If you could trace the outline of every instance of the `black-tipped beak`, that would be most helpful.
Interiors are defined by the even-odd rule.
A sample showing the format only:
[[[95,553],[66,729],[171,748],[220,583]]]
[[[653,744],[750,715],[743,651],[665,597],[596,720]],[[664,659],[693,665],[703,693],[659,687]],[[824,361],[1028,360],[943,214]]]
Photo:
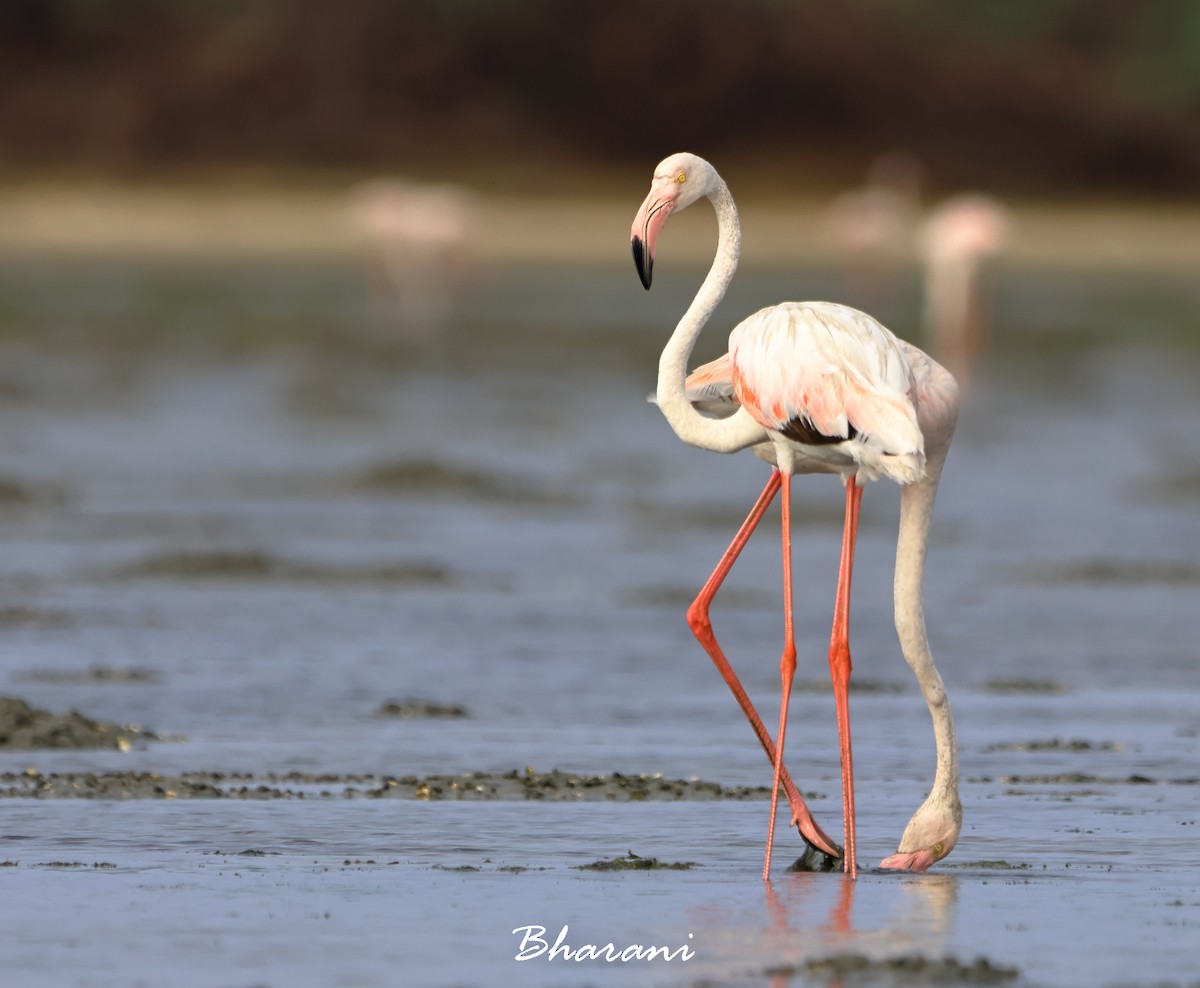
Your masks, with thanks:
[[[651,289],[653,270],[653,258],[645,248],[645,244],[640,237],[634,236],[632,240],[632,253],[635,265],[641,282],[646,290]]]

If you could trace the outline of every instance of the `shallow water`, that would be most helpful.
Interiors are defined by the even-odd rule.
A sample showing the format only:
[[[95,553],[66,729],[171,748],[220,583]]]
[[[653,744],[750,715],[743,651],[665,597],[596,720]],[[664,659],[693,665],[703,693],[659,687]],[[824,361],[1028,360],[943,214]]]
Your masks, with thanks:
[[[853,603],[855,678],[873,687],[852,696],[861,880],[784,872],[800,843],[784,829],[771,887],[759,879],[768,805],[763,801],[658,803],[426,802],[346,796],[271,800],[0,800],[1,968],[19,984],[827,984],[833,976],[807,963],[831,955],[866,959],[842,983],[903,984],[889,958],[957,959],[943,977],[971,984],[977,956],[1029,985],[1195,984],[1200,928],[1197,647],[1200,525],[1200,362],[1193,290],[1169,281],[1011,274],[1002,284],[995,346],[974,381],[940,492],[926,592],[931,641],[958,718],[966,827],[953,856],[924,877],[873,873],[926,793],[934,760],[927,712],[896,647],[889,600],[897,493],[879,484],[866,493]],[[682,447],[646,400],[658,346],[695,279],[664,269],[651,296],[628,273],[511,272],[478,286],[437,341],[417,353],[364,330],[352,272],[320,268],[59,267],[7,261],[0,282],[6,320],[0,394],[0,538],[0,691],[49,710],[69,709],[186,738],[119,751],[0,752],[0,771],[201,771],[391,776],[534,769],[697,777],[729,786],[764,786],[770,769],[681,615],[766,478],[753,457],[721,458]],[[839,831],[837,746],[824,657],[840,537],[840,492],[832,479],[807,478],[796,491],[797,620],[803,689],[794,697],[787,761],[827,830]],[[772,512],[713,609],[716,630],[768,723],[777,707],[780,637],[777,512]],[[690,945],[688,962],[516,962],[519,928],[533,923],[580,943]],[[740,279],[728,318],[773,298],[834,295],[828,274]],[[384,701],[415,696],[466,708],[465,719],[377,718]],[[627,853],[696,865],[686,870],[596,874],[573,867]],[[85,675],[92,666],[146,673],[126,678]]]

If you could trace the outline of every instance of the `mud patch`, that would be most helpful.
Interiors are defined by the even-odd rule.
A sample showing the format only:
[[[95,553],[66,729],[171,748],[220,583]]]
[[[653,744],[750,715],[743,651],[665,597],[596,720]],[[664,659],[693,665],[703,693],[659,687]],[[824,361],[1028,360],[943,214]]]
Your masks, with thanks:
[[[55,629],[70,626],[71,620],[64,612],[42,610],[37,608],[17,605],[0,607],[0,629]]]
[[[541,866],[533,867],[521,865],[510,865],[494,866],[491,859],[483,859],[480,865],[467,864],[455,866],[436,864],[431,866],[434,870],[464,873],[477,873],[486,872],[508,874],[522,874],[532,871],[548,871],[552,869],[548,866]]]
[[[1124,560],[1094,559],[1061,565],[1033,568],[1023,575],[1030,582],[1050,586],[1068,584],[1138,586],[1200,586],[1200,566],[1189,562],[1152,560],[1128,561]]]
[[[574,503],[574,499],[564,494],[525,487],[513,481],[479,471],[470,470],[431,459],[404,459],[381,462],[363,469],[349,478],[345,486],[355,493],[386,496],[450,497],[456,499],[483,501],[502,504],[549,507],[566,507]]]
[[[36,669],[19,674],[20,680],[43,683],[70,684],[107,682],[112,683],[142,683],[158,681],[159,675],[154,671],[139,667],[107,666],[96,665],[85,669]]]
[[[601,776],[590,776],[554,771],[544,773],[527,769],[503,774],[475,773],[459,776],[442,776],[386,778],[365,794],[375,798],[393,797],[432,800],[448,799],[572,801],[616,801],[621,802],[694,800],[699,801],[769,799],[769,787],[723,787],[719,784],[699,780],[667,779],[657,775],[626,775],[619,773]]]
[[[1028,863],[1021,863],[1013,864],[1003,860],[980,860],[978,861],[947,863],[947,867],[954,869],[965,870],[1023,871],[1031,870],[1032,866]]]
[[[891,985],[995,985],[1007,983],[1019,977],[1018,969],[995,965],[982,956],[968,965],[951,956],[935,959],[914,955],[879,960],[855,953],[837,955],[811,960],[801,965],[789,965],[766,969],[763,975],[773,978],[815,980],[819,984],[849,986],[886,984]]]
[[[55,714],[32,707],[23,700],[10,697],[0,697],[0,750],[79,749],[106,749],[129,750],[135,743],[162,739],[159,735],[135,725],[115,725],[89,718],[73,710],[63,714]]]
[[[741,512],[721,505],[698,504],[665,506],[662,502],[633,498],[628,502],[630,512],[636,517],[638,525],[657,536],[679,534],[702,530],[725,534],[723,545],[731,538],[751,501],[747,501]],[[841,531],[844,517],[840,502],[817,496],[803,497],[797,493],[793,521],[794,531],[834,530]],[[639,470],[638,476],[645,476],[647,470],[656,469],[661,465],[657,463]],[[726,591],[721,590],[722,601]],[[871,524],[864,519],[863,524]]]
[[[461,775],[406,776],[398,777],[357,774],[268,773],[260,775],[217,772],[194,772],[168,776],[150,772],[42,772],[32,769],[0,773],[0,797],[19,798],[149,799],[229,798],[240,799],[319,799],[388,798],[430,800],[620,802],[665,801],[767,800],[769,787],[727,787],[699,780],[670,780],[652,775],[583,776],[555,771],[543,774],[529,769],[501,774],[480,772]],[[818,794],[805,794],[809,800],[825,798]]]
[[[867,679],[850,679],[849,688],[851,693],[872,694],[900,694],[906,692],[906,687],[902,682]],[[832,685],[830,679],[796,679],[793,684],[793,692],[816,693],[820,694],[831,693]]]
[[[144,798],[172,799],[207,798],[220,798],[225,795],[203,772],[183,777],[162,776],[152,772],[76,773],[42,773],[34,768],[18,773],[8,772],[0,773],[0,797],[58,799],[66,798],[120,800]]]
[[[115,869],[117,864],[109,862],[94,862],[90,865],[84,862],[74,861],[50,861],[34,863],[32,867],[48,868],[55,869],[91,869],[98,870]]]
[[[382,718],[417,719],[451,719],[468,717],[467,709],[459,705],[414,698],[409,698],[401,701],[387,701],[377,710],[375,716]]]
[[[1158,780],[1139,774],[1132,774],[1126,777],[1101,776],[1084,773],[1060,773],[1047,775],[1006,775],[1001,777],[999,781],[1008,785],[1102,785],[1106,786],[1129,785],[1155,785]],[[1177,780],[1181,783],[1188,783],[1192,780]]]
[[[1005,742],[987,745],[980,749],[982,753],[989,753],[1009,751],[1045,752],[1113,752],[1123,750],[1123,746],[1110,742],[1093,742],[1082,739],[1065,740],[1057,738],[1019,742]]]
[[[1200,501],[1200,467],[1164,475],[1154,481],[1141,481],[1133,485],[1133,495],[1136,500],[1154,503],[1194,503]]]
[[[583,870],[607,872],[615,871],[682,870],[689,870],[698,866],[696,862],[663,862],[656,858],[644,858],[631,850],[624,856],[609,860],[600,860],[584,865],[572,866],[573,870]]]
[[[987,680],[984,686],[985,692],[1000,694],[1029,694],[1060,695],[1066,692],[1065,686],[1056,680],[1049,680],[1018,678],[992,678]]]
[[[8,475],[0,475],[0,510],[17,510],[31,507],[60,505],[66,501],[65,492],[56,488],[32,484]]]
[[[684,611],[694,602],[700,586],[646,586],[626,587],[620,592],[619,601],[625,607],[665,608],[673,610]],[[720,590],[720,605],[723,610],[769,610],[777,605],[774,595],[754,590],[729,586]]]
[[[362,566],[339,566],[290,560],[255,550],[185,550],[156,554],[110,571],[108,576],[115,579],[150,579],[308,582],[330,584],[364,584],[377,583],[426,586],[445,586],[451,583],[451,576],[443,567],[428,563],[402,563]]]

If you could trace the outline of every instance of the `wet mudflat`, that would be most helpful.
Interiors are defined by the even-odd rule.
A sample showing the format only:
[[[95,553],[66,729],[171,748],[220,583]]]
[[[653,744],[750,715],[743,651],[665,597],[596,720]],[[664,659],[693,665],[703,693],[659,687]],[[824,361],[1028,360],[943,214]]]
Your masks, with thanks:
[[[40,283],[12,263],[0,272],[8,312],[0,389],[0,693],[36,711],[111,725],[120,736],[52,748],[26,734],[0,747],[0,964],[13,983],[231,985],[1195,985],[1200,943],[1200,707],[1195,547],[1200,544],[1200,356],[1187,286],[1143,280],[1019,277],[1001,292],[997,345],[974,385],[940,494],[928,580],[929,633],[958,718],[966,826],[953,856],[923,877],[875,872],[924,796],[934,765],[929,718],[896,646],[889,605],[896,494],[879,484],[867,492],[855,579],[853,715],[863,873],[858,881],[786,871],[802,844],[784,828],[770,887],[759,879],[770,770],[681,615],[763,483],[761,463],[686,450],[647,403],[658,346],[685,298],[643,292],[624,275],[510,272],[472,295],[439,341],[419,352],[332,335],[356,317],[354,272],[324,267],[205,272],[60,270]],[[836,835],[841,817],[833,707],[822,680],[841,525],[837,485],[812,478],[796,491],[799,671],[787,761],[820,821]],[[764,716],[777,709],[779,564],[773,512],[713,609],[715,628]],[[730,302],[731,317],[770,298],[830,296],[836,288],[817,271],[803,279],[748,277]],[[668,947],[673,960],[514,959],[567,929],[565,946]],[[51,288],[71,276],[82,300],[69,310]]]

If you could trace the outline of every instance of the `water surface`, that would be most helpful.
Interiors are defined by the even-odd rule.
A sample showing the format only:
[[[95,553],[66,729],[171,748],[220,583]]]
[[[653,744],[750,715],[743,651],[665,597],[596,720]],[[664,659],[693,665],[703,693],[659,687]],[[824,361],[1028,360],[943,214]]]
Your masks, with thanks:
[[[498,271],[471,292],[435,342],[416,351],[366,323],[354,272],[331,266],[176,267],[6,261],[0,280],[6,316],[0,395],[0,692],[181,738],[120,751],[2,752],[0,770],[205,772],[330,775],[329,796],[265,800],[0,801],[1,964],[19,984],[343,985],[826,984],[835,976],[812,962],[829,956],[863,960],[844,983],[904,984],[891,961],[907,955],[958,962],[938,970],[954,984],[990,973],[1007,985],[1195,985],[1200,896],[1196,853],[1200,501],[1200,351],[1194,336],[1195,290],[1165,279],[1010,274],[1001,287],[994,349],[977,372],[940,491],[926,591],[930,637],[958,719],[966,827],[952,858],[924,877],[874,873],[927,791],[934,762],[928,715],[895,643],[890,598],[897,492],[880,483],[867,491],[853,597],[854,677],[870,687],[852,696],[862,875],[853,887],[839,876],[786,874],[799,840],[784,830],[772,885],[760,881],[766,802],[427,802],[365,798],[346,777],[515,770],[650,774],[762,787],[770,769],[682,615],[766,478],[761,462],[683,448],[646,399],[663,337],[696,281],[692,272],[662,271],[651,296],[627,272]],[[794,698],[787,760],[827,830],[838,832],[840,782],[825,655],[840,537],[840,491],[830,478],[796,484],[797,618],[801,688]],[[770,513],[713,610],[715,630],[768,723],[775,718],[781,633],[777,512]],[[569,943],[691,945],[693,960],[615,964],[513,960],[521,926],[570,927]],[[728,323],[767,300],[834,295],[837,283],[821,273],[746,276],[721,311]],[[411,696],[465,708],[466,718],[379,718],[382,704]],[[630,851],[692,869],[611,874],[574,868]],[[912,289],[890,300],[898,333],[912,329]],[[88,675],[91,668],[139,671],[132,677]]]

